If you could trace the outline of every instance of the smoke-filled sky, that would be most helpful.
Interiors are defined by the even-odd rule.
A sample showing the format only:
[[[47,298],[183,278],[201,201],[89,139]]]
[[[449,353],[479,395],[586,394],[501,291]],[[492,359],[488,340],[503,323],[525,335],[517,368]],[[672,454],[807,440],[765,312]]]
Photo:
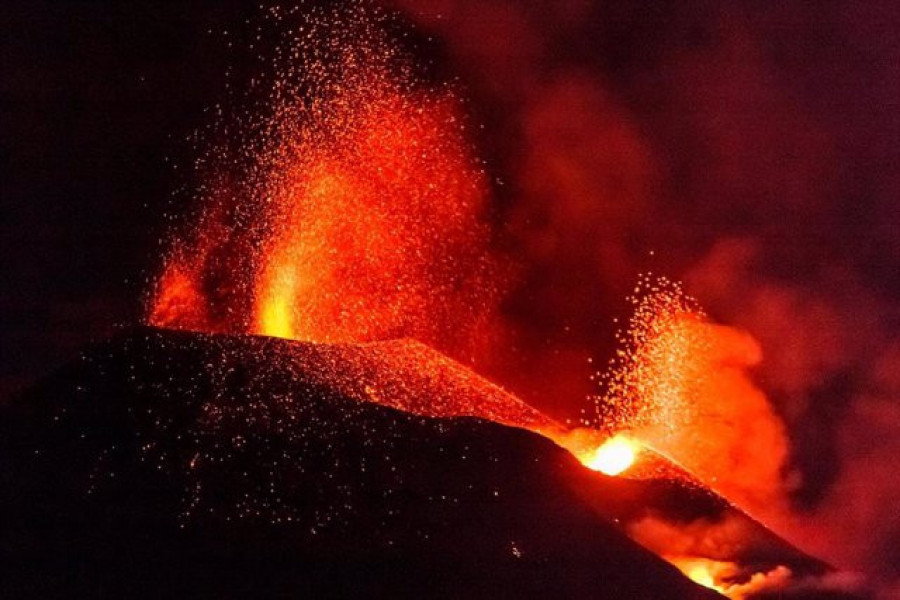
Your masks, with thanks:
[[[586,355],[598,356],[610,339],[610,322],[639,271],[651,270],[680,278],[716,320],[748,330],[759,341],[764,357],[756,379],[786,423],[792,449],[786,480],[807,528],[793,537],[842,563],[895,573],[900,566],[900,523],[892,500],[900,489],[900,342],[897,338],[900,252],[900,152],[898,8],[888,3],[597,3],[573,1],[530,3],[453,1],[403,4],[417,21],[442,41],[485,123],[488,154],[501,178],[502,209],[523,258],[524,277],[507,306],[529,367],[519,391],[538,404],[573,395]]]
[[[797,513],[795,538],[845,565],[872,567],[889,579],[900,573],[900,519],[893,503],[900,493],[900,238],[900,8],[893,2],[651,2],[437,0],[394,3],[415,30],[413,44],[439,77],[457,78],[492,182],[496,246],[510,260],[513,276],[496,325],[499,352],[482,359],[481,369],[558,418],[575,418],[595,384],[588,377],[612,353],[613,334],[631,310],[625,299],[643,271],[682,280],[715,321],[746,330],[759,344],[763,358],[753,375],[787,428],[791,451],[785,475]],[[149,3],[14,1],[0,7],[4,35],[0,41],[0,146],[2,355],[0,381],[4,393],[41,375],[91,340],[138,319],[147,278],[157,267],[165,210],[171,211],[194,151],[184,137],[207,121],[203,110],[220,100],[250,20],[260,13],[256,2],[207,2],[161,6]]]

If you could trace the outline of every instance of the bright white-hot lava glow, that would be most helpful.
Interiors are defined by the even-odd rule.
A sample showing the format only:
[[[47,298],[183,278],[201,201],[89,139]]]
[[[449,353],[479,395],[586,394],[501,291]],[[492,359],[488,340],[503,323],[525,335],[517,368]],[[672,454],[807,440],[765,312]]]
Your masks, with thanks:
[[[620,474],[627,470],[634,462],[639,449],[638,443],[622,435],[616,435],[608,440],[596,449],[583,462],[589,468],[611,476]]]
[[[703,562],[698,562],[687,569],[686,574],[690,579],[702,586],[712,589],[719,589],[716,585],[713,577],[709,570],[708,565]]]

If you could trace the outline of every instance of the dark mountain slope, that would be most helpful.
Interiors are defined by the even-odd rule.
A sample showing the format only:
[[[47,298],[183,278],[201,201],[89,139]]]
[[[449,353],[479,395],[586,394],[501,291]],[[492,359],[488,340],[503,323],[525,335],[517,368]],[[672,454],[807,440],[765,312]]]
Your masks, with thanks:
[[[0,497],[4,506],[0,542],[0,597],[242,597],[439,597],[663,598],[713,598],[719,596],[690,582],[672,567],[628,539],[577,490],[582,481],[598,481],[569,454],[537,434],[473,418],[433,419],[354,399],[320,372],[304,371],[311,346],[266,338],[217,336],[139,329],[91,349],[80,359],[34,387],[0,415]],[[615,482],[625,503],[630,482]]]

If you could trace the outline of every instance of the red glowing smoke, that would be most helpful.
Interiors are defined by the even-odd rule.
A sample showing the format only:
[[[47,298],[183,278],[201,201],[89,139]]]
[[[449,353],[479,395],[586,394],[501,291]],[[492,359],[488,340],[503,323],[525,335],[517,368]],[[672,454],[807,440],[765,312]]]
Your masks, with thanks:
[[[415,21],[447,42],[450,57],[481,103],[508,195],[509,218],[523,254],[524,274],[507,305],[507,330],[519,353],[493,366],[495,375],[538,406],[571,415],[586,389],[587,357],[611,354],[604,317],[616,313],[636,274],[650,269],[679,277],[716,319],[747,333],[721,331],[723,380],[709,389],[734,426],[727,429],[736,465],[747,435],[775,448],[756,497],[780,497],[794,505],[785,520],[811,524],[793,538],[840,563],[882,572],[889,579],[900,575],[897,528],[886,515],[893,514],[890,458],[900,431],[896,389],[883,374],[896,368],[892,328],[897,321],[897,173],[899,121],[895,108],[900,52],[892,32],[900,20],[898,9],[878,2],[853,11],[794,3],[750,9],[740,3],[649,5],[556,0],[518,5],[499,1],[443,0],[431,2],[397,2]]]

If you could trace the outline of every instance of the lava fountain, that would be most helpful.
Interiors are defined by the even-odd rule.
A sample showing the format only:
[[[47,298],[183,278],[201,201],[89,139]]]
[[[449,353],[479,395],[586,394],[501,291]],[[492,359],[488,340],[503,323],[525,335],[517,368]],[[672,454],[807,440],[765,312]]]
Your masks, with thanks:
[[[236,118],[240,144],[233,141],[205,150],[206,179],[197,202],[201,218],[175,236],[150,302],[148,322],[159,326],[220,332],[260,334],[314,342],[345,343],[412,337],[466,360],[480,342],[499,287],[499,272],[488,250],[491,235],[486,223],[487,187],[484,172],[469,146],[459,102],[448,86],[428,88],[415,79],[410,61],[400,54],[379,25],[387,18],[374,8],[360,7],[306,14],[294,30],[280,24],[289,17],[274,9],[280,37],[268,91],[262,92],[261,109],[244,109]]]

